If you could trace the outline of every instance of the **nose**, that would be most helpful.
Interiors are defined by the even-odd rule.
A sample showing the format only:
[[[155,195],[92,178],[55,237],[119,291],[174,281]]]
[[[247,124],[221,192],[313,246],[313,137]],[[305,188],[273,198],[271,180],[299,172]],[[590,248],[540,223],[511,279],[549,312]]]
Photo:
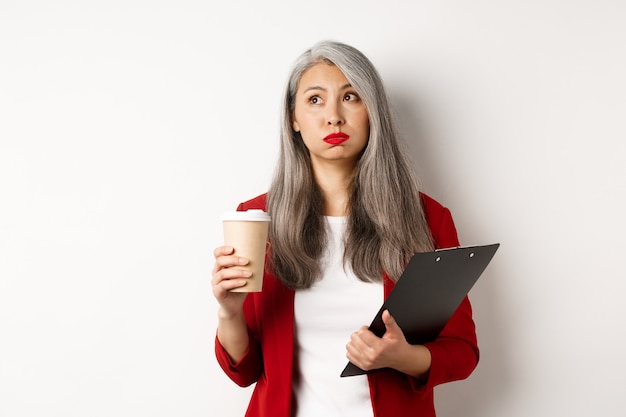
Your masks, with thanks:
[[[345,124],[345,121],[341,107],[338,103],[333,105],[328,105],[327,110],[328,108],[327,117],[327,124],[331,126],[339,126]]]

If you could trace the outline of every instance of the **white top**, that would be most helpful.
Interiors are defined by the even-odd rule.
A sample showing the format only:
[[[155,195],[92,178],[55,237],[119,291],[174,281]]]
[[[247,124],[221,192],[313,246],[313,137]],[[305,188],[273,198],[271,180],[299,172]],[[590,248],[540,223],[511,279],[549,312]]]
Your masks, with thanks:
[[[340,374],[347,362],[345,345],[350,341],[350,335],[362,326],[370,324],[384,298],[383,283],[368,283],[358,280],[349,267],[345,272],[343,266],[344,238],[347,221],[346,217],[326,217],[330,232],[329,241],[322,259],[322,278],[309,289],[296,291],[295,298],[295,362],[293,389],[295,405],[295,417],[362,417],[373,416],[368,384],[366,375],[341,378]]]

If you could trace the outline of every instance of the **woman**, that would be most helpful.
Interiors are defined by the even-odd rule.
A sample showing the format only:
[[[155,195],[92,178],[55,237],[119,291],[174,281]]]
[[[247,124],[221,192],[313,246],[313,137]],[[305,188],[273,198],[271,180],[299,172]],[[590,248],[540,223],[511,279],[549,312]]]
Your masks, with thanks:
[[[380,339],[363,325],[369,323],[399,277],[412,253],[460,245],[449,210],[420,192],[401,151],[388,102],[380,77],[372,64],[358,49],[336,42],[322,42],[305,52],[296,62],[286,88],[279,160],[269,192],[239,205],[239,210],[264,209],[271,215],[270,244],[262,293],[235,293],[228,290],[245,285],[246,273],[237,267],[248,263],[229,247],[216,248],[212,282],[214,294],[219,304],[216,356],[225,373],[241,387],[256,383],[246,416],[286,416],[434,416],[433,388],[439,384],[468,377],[478,362],[478,349],[469,301],[466,297],[436,341],[423,345],[409,345],[388,310],[382,315],[387,331]],[[378,370],[366,375],[343,378],[338,376],[348,360],[364,370]]]

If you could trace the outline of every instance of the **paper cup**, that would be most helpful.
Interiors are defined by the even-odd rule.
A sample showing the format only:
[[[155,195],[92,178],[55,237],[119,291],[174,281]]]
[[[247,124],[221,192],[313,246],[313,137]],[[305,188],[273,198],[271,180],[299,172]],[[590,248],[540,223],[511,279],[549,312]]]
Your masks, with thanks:
[[[236,267],[252,272],[252,274],[247,280],[246,285],[232,290],[234,292],[260,292],[262,288],[269,223],[271,219],[267,213],[261,210],[248,210],[248,211],[226,212],[222,217],[224,240],[225,245],[234,247],[234,254],[241,257],[247,258],[249,261],[248,265]]]

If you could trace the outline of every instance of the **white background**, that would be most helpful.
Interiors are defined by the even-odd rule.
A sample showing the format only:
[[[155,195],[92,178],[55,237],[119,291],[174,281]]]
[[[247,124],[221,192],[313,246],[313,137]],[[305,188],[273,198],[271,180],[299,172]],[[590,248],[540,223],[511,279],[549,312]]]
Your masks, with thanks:
[[[320,39],[335,39],[355,45],[370,57],[385,79],[425,191],[452,209],[463,245],[501,242],[500,250],[471,294],[482,352],[481,364],[469,379],[436,389],[439,416],[499,417],[625,415],[624,383],[626,342],[624,261],[626,129],[626,6],[620,0],[440,1],[364,0],[299,2],[259,1],[0,1],[0,6],[0,417],[141,416],[242,416],[250,393],[227,380],[214,360],[213,347],[217,308],[209,285],[213,248],[221,243],[220,213],[266,190],[277,154],[278,113],[282,90],[291,63],[303,50]]]

